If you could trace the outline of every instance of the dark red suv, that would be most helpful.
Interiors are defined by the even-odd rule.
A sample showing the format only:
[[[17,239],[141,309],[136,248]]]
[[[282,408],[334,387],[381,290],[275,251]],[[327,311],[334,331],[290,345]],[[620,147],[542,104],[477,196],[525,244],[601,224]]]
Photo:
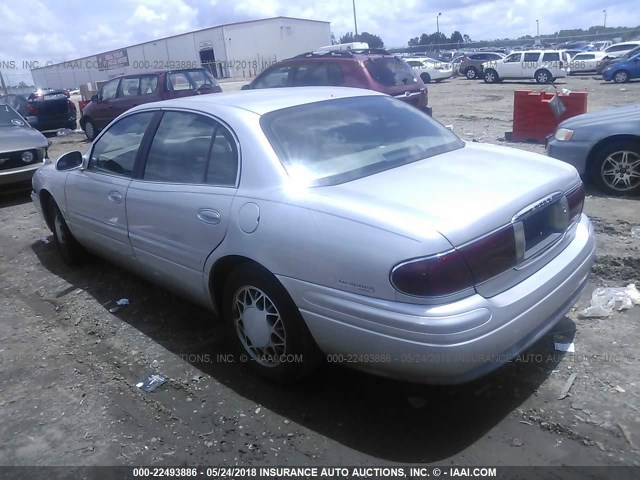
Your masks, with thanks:
[[[174,98],[199,94],[220,93],[222,89],[210,72],[202,68],[175,70],[154,72],[123,76],[115,78],[106,83],[83,109],[80,125],[85,132],[89,140],[93,140],[98,133],[114,119],[127,110],[141,104]]]
[[[261,73],[248,85],[243,86],[242,89],[253,89],[302,86],[338,86],[364,88],[388,94],[430,113],[427,90],[424,84],[414,73],[412,69],[407,63],[383,50],[372,49],[368,50],[349,50],[307,53],[276,63]]]

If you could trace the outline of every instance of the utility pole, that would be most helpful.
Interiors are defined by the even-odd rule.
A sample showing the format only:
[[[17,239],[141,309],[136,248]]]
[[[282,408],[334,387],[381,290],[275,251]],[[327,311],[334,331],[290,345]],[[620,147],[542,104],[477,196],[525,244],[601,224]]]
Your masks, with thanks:
[[[3,76],[1,70],[0,72],[0,83],[3,91],[6,96],[8,93]]]
[[[356,15],[356,11],[355,0],[353,0],[353,13],[354,19],[355,35],[358,35],[357,20]]]
[[[604,28],[606,28],[607,11],[606,9],[603,10],[604,16]]]
[[[537,38],[539,39],[540,34],[539,33],[539,21],[540,20],[536,19],[537,33]]]
[[[439,52],[439,42],[440,38],[439,37],[440,33],[439,28],[439,16],[443,15],[442,14],[440,11],[436,17],[437,29],[437,40],[436,51]]]

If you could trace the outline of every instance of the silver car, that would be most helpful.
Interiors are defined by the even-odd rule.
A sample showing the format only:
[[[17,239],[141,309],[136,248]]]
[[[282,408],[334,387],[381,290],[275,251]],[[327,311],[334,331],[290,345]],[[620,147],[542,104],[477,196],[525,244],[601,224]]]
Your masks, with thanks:
[[[640,195],[640,189],[640,115],[640,103],[583,114],[565,120],[559,125],[554,134],[548,141],[546,149],[549,156],[562,160],[574,166],[585,179],[589,179],[599,188],[605,192],[614,195]]]
[[[498,367],[541,338],[571,307],[586,284],[594,256],[594,233],[583,211],[584,190],[576,169],[564,163],[531,153],[476,143],[468,144],[418,110],[388,96],[357,88],[299,87],[200,96],[142,105],[118,117],[98,136],[84,155],[74,151],[41,168],[34,177],[33,201],[52,230],[62,257],[71,263],[81,260],[86,248],[222,314],[238,347],[262,376],[278,381],[293,381],[311,370],[322,358],[382,375],[428,383],[457,383],[474,379]]]
[[[13,108],[0,102],[0,193],[29,184],[35,171],[41,166],[46,155],[49,142],[42,133],[31,127],[24,118],[17,113]]]

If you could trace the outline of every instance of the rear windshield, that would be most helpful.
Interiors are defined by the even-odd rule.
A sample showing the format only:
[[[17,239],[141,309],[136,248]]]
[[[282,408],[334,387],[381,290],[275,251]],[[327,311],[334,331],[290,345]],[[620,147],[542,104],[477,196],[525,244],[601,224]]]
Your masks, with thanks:
[[[27,125],[23,118],[16,112],[12,108],[5,104],[0,103],[0,127],[27,127]]]
[[[416,83],[417,79],[414,74],[410,66],[405,62],[394,57],[385,57],[368,60],[365,64],[369,73],[375,81],[384,86],[393,86],[410,85]]]
[[[289,176],[308,186],[332,185],[356,179],[462,147],[464,143],[448,130],[421,111],[401,101],[385,96],[366,96],[317,102],[275,111],[264,115],[261,120],[262,127]]]

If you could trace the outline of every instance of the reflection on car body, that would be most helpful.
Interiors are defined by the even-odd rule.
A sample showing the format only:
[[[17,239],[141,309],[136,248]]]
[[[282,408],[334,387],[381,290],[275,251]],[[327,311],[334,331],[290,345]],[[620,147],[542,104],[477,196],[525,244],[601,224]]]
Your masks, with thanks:
[[[349,365],[378,374],[421,382],[458,383],[485,375],[542,337],[571,307],[586,283],[594,256],[593,228],[583,212],[584,188],[574,167],[533,153],[474,143],[466,144],[426,114],[396,99],[365,89],[301,87],[193,97],[139,106],[116,119],[94,142],[83,157],[79,151],[65,155],[56,164],[44,165],[34,177],[33,203],[43,213],[65,261],[78,262],[87,248],[222,314],[237,347],[251,359],[249,363],[260,375],[278,381],[292,381],[309,372],[324,352],[331,359],[350,358]],[[420,356],[435,359],[429,362],[405,362]]]

